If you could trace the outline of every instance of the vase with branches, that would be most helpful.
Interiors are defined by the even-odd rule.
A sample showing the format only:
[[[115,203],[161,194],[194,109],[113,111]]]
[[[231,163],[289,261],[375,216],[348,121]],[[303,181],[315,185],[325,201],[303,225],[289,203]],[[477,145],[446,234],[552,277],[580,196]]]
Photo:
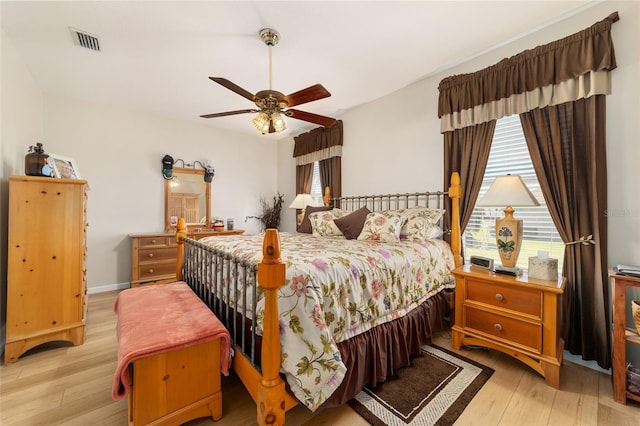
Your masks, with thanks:
[[[284,200],[284,195],[278,192],[273,198],[271,203],[263,197],[260,198],[260,202],[262,210],[260,214],[255,216],[247,216],[247,219],[256,219],[260,221],[262,225],[262,230],[270,229],[271,228],[278,229],[279,227],[282,208]]]

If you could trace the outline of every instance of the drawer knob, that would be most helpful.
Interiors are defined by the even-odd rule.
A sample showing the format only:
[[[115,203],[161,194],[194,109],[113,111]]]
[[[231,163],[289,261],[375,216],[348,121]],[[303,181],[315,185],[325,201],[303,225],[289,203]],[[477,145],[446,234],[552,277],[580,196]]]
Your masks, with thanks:
[[[496,323],[495,325],[494,323],[494,329],[497,331],[502,331],[502,327],[501,324]]]
[[[154,239],[152,240],[151,241],[152,244],[156,244],[156,240]]]
[[[153,268],[149,269],[149,273],[153,273],[155,271],[152,269]]]
[[[501,301],[504,299],[503,295],[499,293],[498,292],[495,296],[496,300]]]
[[[150,258],[154,257],[154,254],[153,253],[149,253],[148,256]]]

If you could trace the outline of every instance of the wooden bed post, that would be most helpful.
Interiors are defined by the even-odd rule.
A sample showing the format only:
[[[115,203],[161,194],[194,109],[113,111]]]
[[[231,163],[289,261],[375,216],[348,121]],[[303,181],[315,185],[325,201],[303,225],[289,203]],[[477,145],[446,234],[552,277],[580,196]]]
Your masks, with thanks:
[[[281,362],[281,352],[279,332],[279,318],[277,296],[277,291],[285,282],[285,265],[280,258],[280,244],[279,235],[276,229],[267,229],[263,241],[263,259],[258,265],[258,284],[265,289],[265,304],[263,326],[262,355],[262,375],[257,394],[257,420],[260,425],[283,425],[285,420],[285,385],[279,374]]]
[[[178,220],[177,227],[176,237],[177,245],[177,251],[176,274],[176,281],[182,281],[183,279],[184,249],[184,243],[180,239],[180,237],[186,237],[187,234],[185,221],[182,217]]]
[[[454,257],[456,267],[460,266],[465,262],[461,255],[461,240],[460,217],[459,203],[462,192],[462,189],[460,183],[460,177],[458,172],[453,172],[451,179],[451,184],[448,191],[448,194],[451,199],[452,204],[451,221],[451,247]]]

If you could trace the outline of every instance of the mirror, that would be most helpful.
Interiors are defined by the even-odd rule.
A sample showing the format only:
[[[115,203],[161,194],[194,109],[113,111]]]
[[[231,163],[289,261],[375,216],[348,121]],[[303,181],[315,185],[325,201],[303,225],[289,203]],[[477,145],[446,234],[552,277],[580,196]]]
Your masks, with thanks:
[[[210,200],[211,196],[210,192],[211,184],[204,181],[205,170],[173,167],[173,178],[165,181],[165,232],[175,231],[178,218],[183,217],[188,228],[201,228],[206,229],[210,227],[211,217],[211,205]]]

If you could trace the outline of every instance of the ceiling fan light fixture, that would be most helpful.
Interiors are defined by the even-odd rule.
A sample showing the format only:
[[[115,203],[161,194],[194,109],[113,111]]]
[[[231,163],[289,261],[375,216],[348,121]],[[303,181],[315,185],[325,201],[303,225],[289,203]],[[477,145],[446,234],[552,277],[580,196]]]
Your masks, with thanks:
[[[268,133],[269,129],[270,120],[268,115],[264,112],[260,112],[253,118],[252,123],[254,125],[258,132],[264,134]]]
[[[286,124],[282,116],[279,112],[275,112],[271,114],[271,119],[275,132],[279,133],[282,132],[287,129]]]

